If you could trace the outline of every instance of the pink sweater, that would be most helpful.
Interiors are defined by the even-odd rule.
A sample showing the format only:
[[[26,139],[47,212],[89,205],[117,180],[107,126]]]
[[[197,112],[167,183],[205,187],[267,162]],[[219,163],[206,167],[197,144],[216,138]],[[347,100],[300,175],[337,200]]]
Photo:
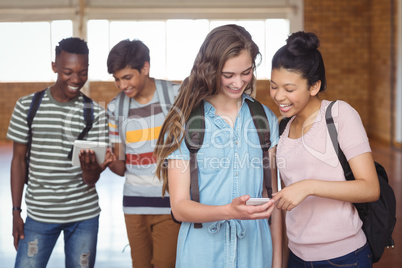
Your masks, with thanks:
[[[295,208],[287,213],[286,224],[290,250],[297,256],[306,261],[313,261],[330,259],[342,256],[363,246],[366,242],[366,238],[361,228],[362,223],[355,208],[351,203],[313,196],[309,196]],[[323,100],[320,110],[311,129],[299,139],[288,139],[290,120],[280,139],[277,150],[277,162],[281,178],[286,185],[306,179],[311,179],[331,181],[341,181],[345,180],[342,167],[338,160],[328,133],[325,118],[325,111],[330,102]],[[348,104],[342,101],[338,101],[332,108],[332,113],[338,132],[338,136],[341,148],[348,160],[361,154],[371,151],[366,133],[358,113]]]

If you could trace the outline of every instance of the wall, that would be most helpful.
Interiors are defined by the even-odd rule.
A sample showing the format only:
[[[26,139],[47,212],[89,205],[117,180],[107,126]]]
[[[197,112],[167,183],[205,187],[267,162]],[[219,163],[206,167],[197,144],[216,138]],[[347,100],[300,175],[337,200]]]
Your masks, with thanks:
[[[396,71],[396,66],[392,66],[391,56],[396,60],[397,54],[393,55],[397,39],[396,37],[394,47],[390,46],[392,41],[391,36],[391,1],[371,1],[371,19],[370,23],[371,27],[370,50],[370,62],[369,66],[371,79],[370,78],[371,89],[370,87],[369,111],[370,123],[368,131],[381,140],[388,140],[391,135],[391,131],[394,131],[394,126],[391,125],[391,119],[392,109],[391,101],[395,101],[392,93],[396,90],[394,78]],[[397,16],[397,8],[394,8],[395,19]],[[394,33],[396,36],[396,27],[394,27],[395,31]],[[396,25],[396,21],[393,21],[394,25]],[[383,79],[377,79],[381,77]]]
[[[319,36],[321,43],[321,49],[326,66],[328,87],[327,93],[322,96],[331,99],[342,99],[348,102],[359,112],[368,133],[369,137],[381,140],[388,143],[391,141],[391,95],[392,85],[390,77],[395,70],[391,65],[391,19],[390,10],[391,0],[357,0],[353,1],[343,0],[327,0],[323,1],[305,0],[304,6],[305,10],[305,30],[314,32]]]
[[[0,99],[0,142],[6,141],[6,136],[7,130],[13,109],[14,109],[15,103],[20,97],[43,89],[52,84],[53,83],[0,83],[0,92],[2,92],[2,96]],[[117,95],[118,91],[113,82],[91,82],[88,87],[88,95],[101,105],[104,107]],[[269,82],[266,80],[257,81],[257,96],[264,104],[269,105],[279,116],[279,112],[269,95]]]
[[[51,82],[40,82],[36,83],[0,83],[0,91],[2,95],[0,99],[0,141],[6,141],[6,136],[7,130],[9,123],[16,101],[21,97],[40,90],[45,88],[51,85]],[[85,90],[91,92],[86,95],[90,95],[93,99],[104,107],[109,103],[118,92],[113,82],[91,82],[89,85],[89,89]]]
[[[1,94],[0,103],[0,142],[6,141],[6,135],[9,123],[10,118],[16,102],[19,98],[30,93],[38,91],[47,87],[50,83],[0,83],[0,90]]]
[[[369,5],[369,1],[365,0],[350,1],[346,0],[329,0],[323,1],[305,0],[305,30],[316,33],[321,42],[320,49],[322,53],[326,67],[327,83],[327,92],[322,96],[329,99],[341,99],[347,101],[359,112],[366,127],[369,126],[368,114],[369,86],[370,85],[369,64],[370,45],[369,44],[369,14],[370,10]]]

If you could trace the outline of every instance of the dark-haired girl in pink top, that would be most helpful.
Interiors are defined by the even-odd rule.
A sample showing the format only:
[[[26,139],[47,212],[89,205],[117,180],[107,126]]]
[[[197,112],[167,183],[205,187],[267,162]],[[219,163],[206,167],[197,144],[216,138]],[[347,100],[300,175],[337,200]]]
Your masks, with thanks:
[[[330,101],[319,99],[319,93],[326,89],[325,66],[319,48],[319,41],[315,33],[297,32],[289,36],[286,45],[279,49],[273,57],[270,91],[270,95],[279,107],[281,114],[285,117],[291,117],[280,139],[277,149],[277,163],[281,178],[286,186],[273,197],[277,207],[287,212],[286,219],[289,253],[288,267],[361,267],[372,267],[371,254],[358,213],[352,203],[376,201],[379,197],[379,185],[368,139],[359,115],[350,105],[343,101],[337,101],[332,108],[332,113],[338,133],[340,146],[350,165],[356,180],[346,181],[328,132],[325,119],[325,113]]]

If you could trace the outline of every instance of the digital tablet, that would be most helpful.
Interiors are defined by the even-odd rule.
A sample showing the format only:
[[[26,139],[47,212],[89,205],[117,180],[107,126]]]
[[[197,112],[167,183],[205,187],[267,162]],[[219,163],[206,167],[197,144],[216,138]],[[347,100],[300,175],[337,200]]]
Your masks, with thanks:
[[[96,156],[96,161],[100,164],[104,163],[107,145],[107,144],[103,142],[93,141],[79,140],[75,140],[74,143],[72,158],[72,165],[76,166],[80,166],[79,154],[81,150],[86,149],[90,149],[94,151]]]
[[[250,199],[246,201],[246,205],[260,205],[265,203],[269,201],[271,199],[269,198],[250,198]]]

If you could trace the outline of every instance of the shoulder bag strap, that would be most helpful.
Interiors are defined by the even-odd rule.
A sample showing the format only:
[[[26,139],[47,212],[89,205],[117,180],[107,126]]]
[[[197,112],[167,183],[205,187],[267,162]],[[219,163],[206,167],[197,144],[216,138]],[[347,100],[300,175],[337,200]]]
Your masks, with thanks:
[[[329,134],[336,153],[344,171],[345,178],[348,180],[354,180],[354,177],[349,164],[343,152],[340,147],[338,139],[338,133],[336,128],[334,122],[332,115],[332,107],[335,103],[337,101],[332,101],[328,106],[326,112],[326,122]]]

